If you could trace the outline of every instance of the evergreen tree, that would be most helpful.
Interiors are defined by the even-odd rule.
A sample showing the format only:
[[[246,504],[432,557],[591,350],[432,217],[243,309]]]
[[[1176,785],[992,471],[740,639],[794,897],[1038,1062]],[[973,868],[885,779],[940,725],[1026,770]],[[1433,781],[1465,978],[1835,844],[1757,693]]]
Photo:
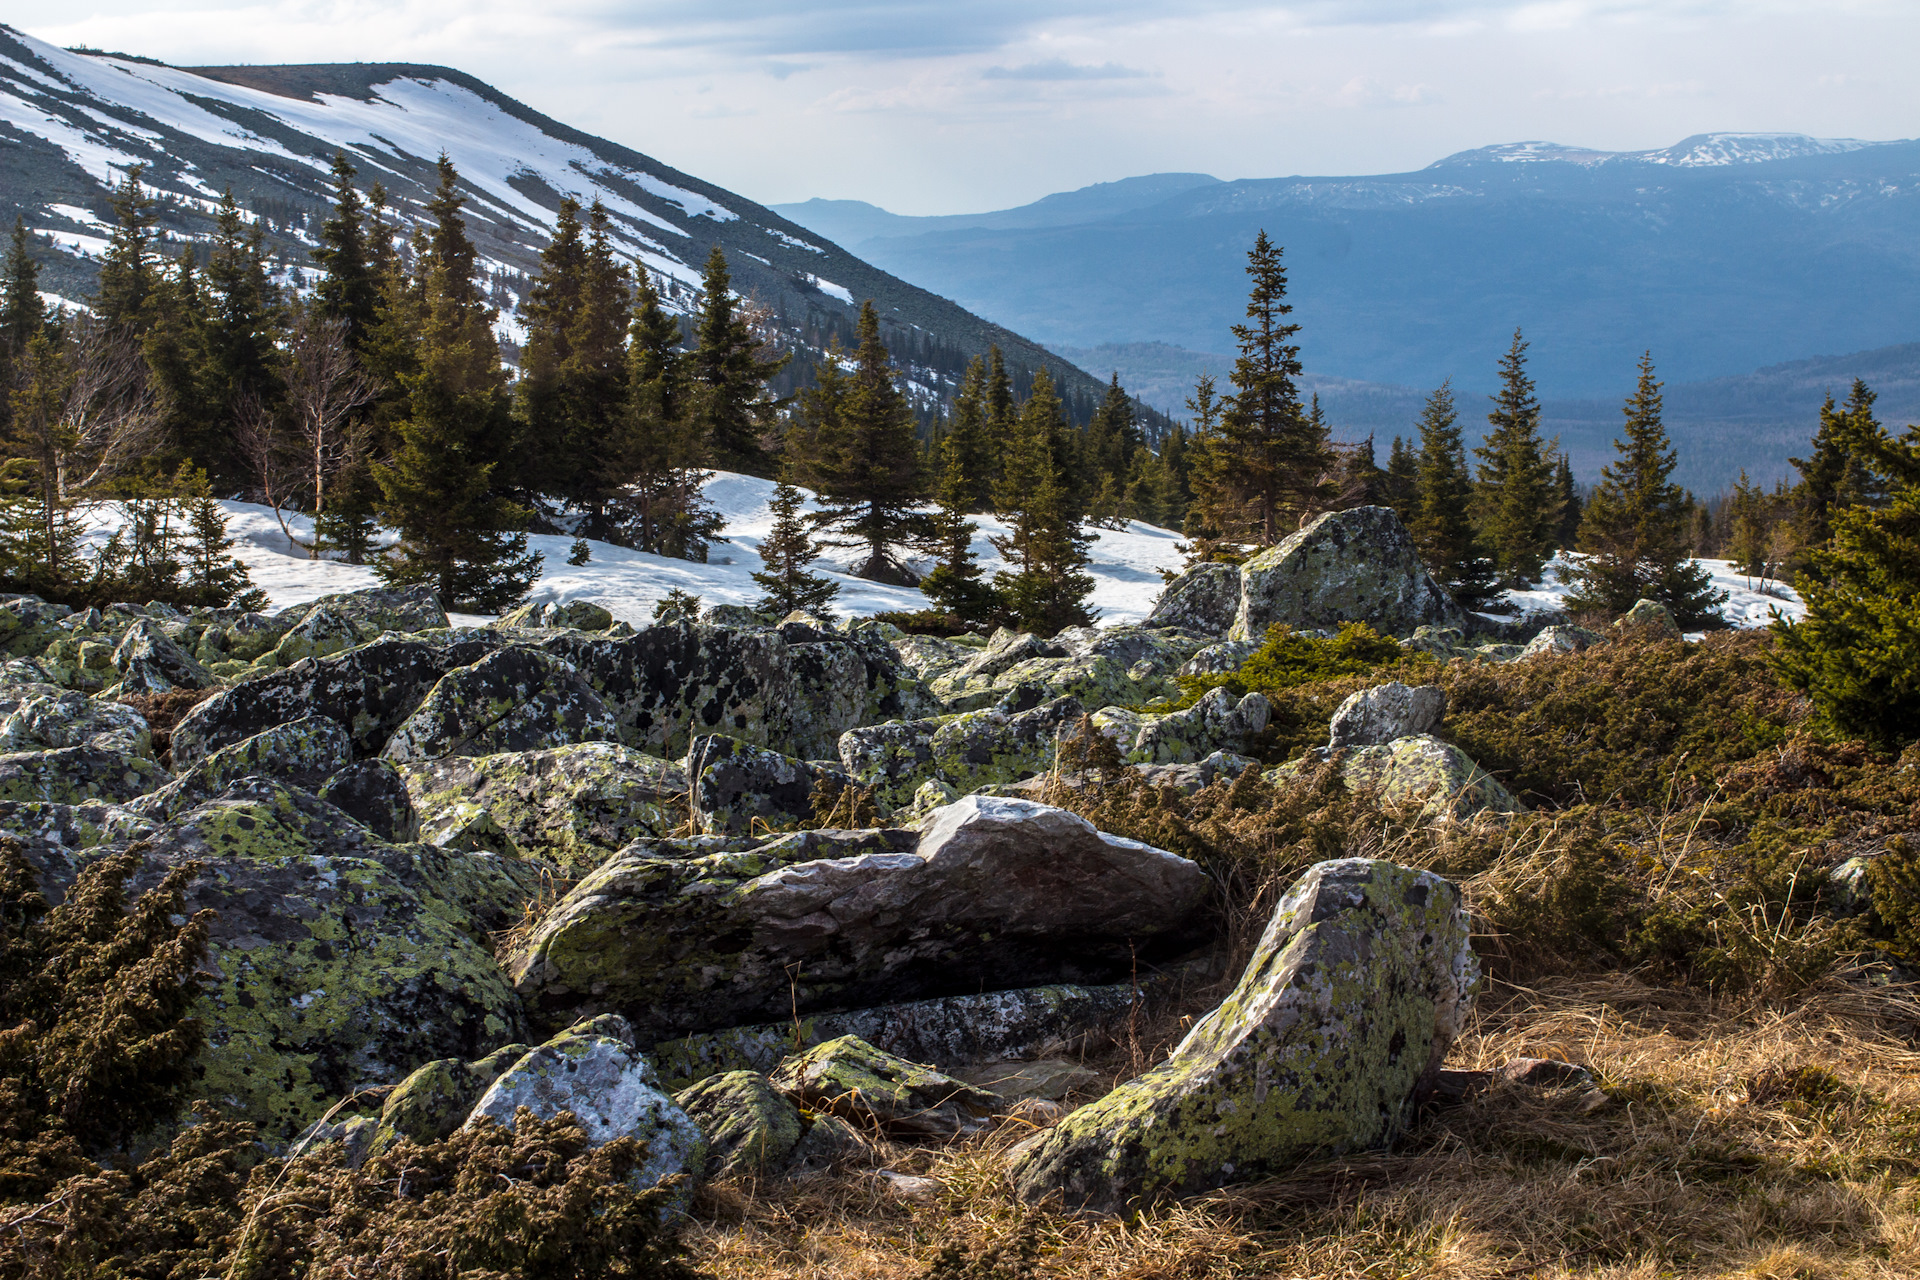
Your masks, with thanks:
[[[1165,527],[1177,529],[1181,527],[1193,498],[1189,479],[1190,461],[1187,432],[1181,424],[1175,423],[1169,430],[1158,454],[1160,490],[1157,494],[1161,521]]]
[[[1143,452],[1132,402],[1121,385],[1116,371],[1101,403],[1088,422],[1081,452],[1086,466],[1090,516],[1096,523],[1123,528],[1136,451]]]
[[[1568,454],[1562,450],[1557,456],[1554,485],[1558,514],[1554,544],[1557,549],[1569,549],[1576,546],[1583,517],[1583,505],[1579,497]]]
[[[1204,545],[1200,558],[1209,556],[1211,545],[1240,531],[1244,525],[1245,510],[1231,472],[1231,458],[1219,431],[1223,403],[1215,394],[1216,382],[1210,374],[1203,374],[1197,379],[1194,394],[1185,401],[1193,426],[1187,466],[1191,497],[1182,530]]]
[[[1443,383],[1426,400],[1419,423],[1420,447],[1417,462],[1414,513],[1408,528],[1432,575],[1467,609],[1484,609],[1498,598],[1500,593],[1491,562],[1482,549],[1472,518],[1473,488],[1468,474],[1464,443],[1450,383]]]
[[[839,584],[826,577],[811,572],[806,568],[821,555],[810,537],[801,511],[804,501],[801,491],[783,478],[776,487],[770,506],[775,520],[759,551],[766,568],[751,575],[766,593],[755,605],[758,610],[784,616],[795,611],[824,613],[838,594]]]
[[[1831,535],[1833,517],[1850,506],[1880,506],[1886,501],[1887,482],[1859,452],[1859,442],[1873,438],[1881,427],[1872,409],[1877,396],[1861,379],[1855,379],[1845,404],[1837,407],[1831,394],[1825,398],[1809,458],[1788,459],[1801,476],[1793,491],[1799,518],[1801,539],[1808,547],[1825,543]]]
[[[625,409],[603,457],[608,471],[607,491],[617,495],[615,524],[623,540],[640,549],[667,556],[704,562],[723,521],[705,500],[703,486],[712,473],[705,470],[706,452],[691,410],[688,362],[679,325],[665,310],[658,292],[645,270],[639,270],[629,333]]]
[[[993,462],[998,440],[990,417],[989,374],[986,362],[978,355],[971,360],[962,379],[939,456],[944,491],[946,470],[957,468],[960,487],[949,494],[963,514],[991,509]]]
[[[10,412],[10,393],[14,385],[14,371],[34,335],[49,331],[49,315],[38,290],[38,267],[30,251],[30,241],[22,218],[17,218],[6,263],[4,277],[0,277],[0,429],[4,428]]]
[[[1833,511],[1827,543],[1809,550],[1810,568],[1795,582],[1808,607],[1802,622],[1775,621],[1776,665],[1787,685],[1808,694],[1823,718],[1842,733],[1861,736],[1885,749],[1897,749],[1920,736],[1920,668],[1913,655],[1920,652],[1920,431],[1910,425],[1897,441],[1878,425],[1851,416],[1840,429],[1837,444],[1870,471],[1891,481],[1892,495],[1886,507],[1855,505]]]
[[[251,611],[269,607],[267,595],[252,584],[247,566],[232,553],[237,541],[227,531],[225,512],[207,490],[206,477],[201,473],[184,503],[187,535],[183,540],[183,603],[214,608],[233,606]]]
[[[1233,326],[1240,353],[1231,376],[1235,389],[1221,421],[1221,447],[1229,460],[1224,477],[1242,496],[1248,523],[1244,530],[1265,546],[1276,542],[1333,497],[1326,474],[1333,460],[1324,425],[1312,420],[1301,403],[1296,381],[1301,372],[1296,323],[1284,322],[1293,308],[1285,301],[1287,284],[1282,251],[1261,231],[1249,253],[1247,271],[1252,283],[1247,310],[1248,323]]]
[[[434,222],[417,266],[420,322],[416,371],[405,374],[406,415],[397,425],[397,446],[390,461],[376,468],[383,521],[400,532],[399,545],[378,565],[382,579],[393,585],[432,584],[445,606],[494,614],[522,599],[539,571],[540,555],[526,553],[525,510],[492,492],[492,475],[508,435],[506,388],[492,326],[495,316],[476,282],[475,251],[466,233],[455,166],[443,155],[439,161],[439,186],[427,209]]]
[[[206,309],[194,252],[185,248],[168,271],[157,276],[149,295],[149,321],[139,342],[160,409],[162,438],[167,442],[166,454],[174,461],[183,461],[194,444],[212,439],[218,409],[208,403],[205,359]]]
[[[968,469],[967,452],[959,442],[961,436],[956,430],[942,444],[942,466],[935,492],[936,511],[931,520],[924,548],[937,559],[936,566],[922,580],[919,587],[936,608],[969,622],[987,622],[995,613],[998,604],[991,586],[981,581],[983,573],[971,548],[977,525],[967,517],[977,489],[977,475]],[[976,357],[973,369],[982,367]]]
[[[1392,443],[1383,486],[1383,501],[1399,514],[1403,523],[1410,527],[1419,508],[1420,496],[1419,485],[1420,451],[1397,434]]]
[[[1480,532],[1503,582],[1510,587],[1530,587],[1540,580],[1542,568],[1551,551],[1558,514],[1554,498],[1552,473],[1539,432],[1541,409],[1525,365],[1526,342],[1517,328],[1511,346],[1500,362],[1501,389],[1488,416],[1490,429],[1475,453],[1479,459],[1477,499]]]
[[[256,223],[247,225],[229,189],[218,207],[214,240],[202,280],[205,309],[200,335],[196,379],[207,418],[189,427],[181,445],[222,486],[244,478],[246,471],[232,440],[236,422],[243,414],[254,413],[270,417],[277,411],[281,396],[275,342],[284,321],[278,291],[271,278],[262,228]]]
[[[1687,556],[1690,515],[1684,492],[1670,481],[1677,459],[1663,425],[1661,384],[1655,379],[1650,353],[1640,361],[1637,388],[1625,405],[1625,437],[1615,440],[1618,460],[1606,468],[1586,508],[1580,534],[1581,549],[1589,554],[1573,573],[1577,587],[1572,604],[1621,614],[1643,597],[1665,604],[1683,628],[1719,624],[1718,606],[1727,597],[1712,588],[1707,570]]]
[[[159,266],[154,253],[156,218],[153,199],[140,184],[144,166],[131,166],[123,183],[112,191],[110,198],[116,221],[100,268],[98,290],[92,307],[97,317],[110,326],[138,329],[144,328]]]
[[[12,391],[6,453],[28,465],[15,475],[31,482],[30,497],[22,507],[32,526],[23,529],[18,554],[24,566],[23,585],[42,594],[57,595],[79,577],[81,528],[68,502],[61,470],[63,460],[75,442],[75,432],[63,413],[74,375],[61,343],[43,330],[31,337],[18,365],[16,386]]]
[[[1373,437],[1370,433],[1363,441],[1341,448],[1338,504],[1343,508],[1378,505],[1390,505],[1390,475],[1378,466]],[[1320,417],[1317,394],[1314,398],[1312,418]]]
[[[710,457],[717,466],[756,475],[767,474],[771,460],[760,438],[769,427],[777,404],[766,392],[766,382],[787,365],[791,355],[763,359],[759,353],[763,343],[736,306],[731,289],[731,277],[724,254],[717,244],[710,253],[703,279],[700,312],[695,325],[696,345],[690,360],[690,380],[693,391],[692,408]]]
[[[322,267],[323,277],[315,289],[315,300],[320,316],[343,323],[348,344],[356,353],[361,350],[377,320],[380,286],[373,250],[370,245],[365,206],[352,182],[358,173],[343,151],[337,151],[333,162],[334,214],[322,223],[318,246],[310,254]]]
[[[821,424],[809,470],[818,490],[820,508],[808,520],[830,534],[825,545],[866,548],[855,575],[875,581],[909,584],[917,581],[895,553],[897,549],[925,541],[928,521],[917,509],[924,492],[911,407],[895,382],[896,372],[880,335],[878,315],[870,302],[863,304],[858,323],[859,343],[854,370],[842,380],[830,373],[821,382],[838,384],[838,403]]]
[[[1016,626],[1051,636],[1066,627],[1092,621],[1084,602],[1095,584],[1085,570],[1091,538],[1084,533],[1064,476],[1059,454],[1067,428],[1050,376],[1043,368],[1036,373],[1031,395],[1021,410],[1006,455],[995,499],[997,512],[1009,528],[1007,534],[991,539],[994,546],[1015,569],[995,574],[993,587]]]

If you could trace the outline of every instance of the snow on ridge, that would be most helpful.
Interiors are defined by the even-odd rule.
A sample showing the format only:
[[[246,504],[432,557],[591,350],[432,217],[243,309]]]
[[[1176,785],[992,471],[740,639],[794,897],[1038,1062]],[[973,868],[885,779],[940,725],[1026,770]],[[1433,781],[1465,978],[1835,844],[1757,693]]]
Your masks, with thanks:
[[[1606,151],[1542,141],[1529,141],[1495,145],[1457,153],[1435,162],[1427,168],[1448,167],[1486,161],[1505,163],[1566,163],[1586,167],[1620,164],[1650,164],[1681,168],[1716,167],[1767,162],[1810,155],[1837,154],[1890,144],[1849,138],[1819,138],[1792,132],[1756,133],[1717,132],[1691,136],[1670,147],[1636,151]]]
[[[851,305],[855,302],[851,291],[845,287],[815,275],[808,275],[807,279],[822,293],[835,298],[847,304]]]

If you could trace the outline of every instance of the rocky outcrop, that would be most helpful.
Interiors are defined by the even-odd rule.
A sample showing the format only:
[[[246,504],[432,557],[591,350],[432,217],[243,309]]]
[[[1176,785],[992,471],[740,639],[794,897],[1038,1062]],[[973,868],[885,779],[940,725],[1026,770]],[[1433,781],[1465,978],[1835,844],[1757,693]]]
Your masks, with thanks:
[[[123,803],[154,791],[171,781],[171,775],[152,759],[88,745],[0,754],[0,801],[36,801],[72,806],[99,801]]]
[[[153,750],[149,723],[135,708],[46,685],[10,686],[16,695],[2,699],[12,705],[0,722],[0,753],[85,746],[125,755],[152,758]]]
[[[1221,750],[1236,753],[1248,750],[1268,725],[1272,709],[1265,695],[1254,691],[1236,699],[1228,689],[1216,686],[1189,708],[1146,720],[1130,743],[1122,747],[1128,762],[1151,764],[1193,763]]]
[[[551,1021],[601,1009],[625,1013],[647,1044],[695,1032],[843,1007],[1057,981],[1106,980],[1123,975],[1138,949],[1180,928],[1208,891],[1201,868],[1176,855],[1098,832],[1074,814],[1025,801],[974,796],[936,813],[924,831],[808,832],[766,840],[750,850],[661,858],[641,845],[618,855],[572,889],[509,962],[518,988],[538,1016]]]
[[[611,710],[570,664],[534,649],[511,647],[494,652],[471,665],[452,670],[442,677],[386,743],[381,755],[396,763],[547,749],[574,743],[617,740],[619,730]]]
[[[1236,989],[1181,1042],[1167,1062],[1070,1115],[1016,1151],[1011,1174],[1018,1195],[1032,1202],[1054,1197],[1069,1206],[1115,1213],[1140,1200],[1186,1194],[1283,1171],[1308,1156],[1382,1146],[1410,1121],[1416,1093],[1438,1068],[1468,1014],[1478,975],[1459,890],[1434,874],[1384,862],[1357,859],[1317,864],[1283,896]]]
[[[352,739],[336,721],[319,716],[310,716],[270,728],[243,741],[218,750],[182,772],[175,781],[136,802],[134,808],[157,818],[170,818],[224,792],[244,778],[257,775],[284,781],[304,790],[319,791],[328,779],[353,762]]]
[[[876,1130],[907,1138],[949,1138],[981,1130],[1004,1105],[996,1094],[884,1052],[854,1036],[844,1036],[816,1046],[782,1063],[771,1077],[772,1086],[809,1111],[828,1112],[864,1130]]]
[[[1505,814],[1525,812],[1525,805],[1456,746],[1426,733],[1396,739],[1388,743],[1342,750],[1335,757],[1344,784],[1351,790],[1372,792],[1384,808],[1422,821],[1466,820],[1482,813]],[[1276,786],[1287,785],[1302,773],[1306,761],[1295,760],[1264,773],[1265,779]]]
[[[412,1072],[386,1096],[378,1116],[376,1133],[367,1154],[376,1155],[402,1138],[424,1144],[448,1137],[465,1122],[478,1101],[495,1080],[532,1050],[527,1044],[510,1044],[474,1061],[451,1058],[432,1061]]]
[[[1193,566],[1167,585],[1156,602],[1146,622],[1149,627],[1180,627],[1214,637],[1226,637],[1238,613],[1241,594],[1241,570],[1237,564],[1204,563]]]
[[[848,779],[842,773],[727,737],[708,735],[695,738],[684,763],[693,817],[700,831],[713,836],[794,829],[811,823],[813,791],[824,777],[843,787]]]
[[[1330,747],[1334,749],[1382,745],[1402,737],[1433,732],[1444,718],[1447,697],[1443,689],[1434,685],[1411,687],[1399,682],[1391,682],[1354,693],[1343,702],[1333,715],[1330,728]]]
[[[211,673],[178,645],[158,624],[147,618],[139,618],[130,625],[112,655],[113,666],[120,673],[119,688],[122,693],[161,693],[177,687],[199,689],[215,683]]]
[[[1636,638],[1680,638],[1681,631],[1667,606],[1659,602],[1641,598],[1613,624],[1614,633],[1621,635],[1630,635]]]
[[[1603,634],[1573,625],[1556,625],[1544,628],[1526,644],[1519,656],[1524,659],[1544,654],[1578,653],[1607,639]]]
[[[1334,628],[1347,621],[1368,623],[1383,635],[1405,635],[1422,625],[1459,626],[1467,620],[1463,609],[1429,576],[1407,531],[1391,508],[1373,506],[1328,513],[1241,565],[1242,589],[1230,639],[1260,639],[1274,623],[1303,628]]]

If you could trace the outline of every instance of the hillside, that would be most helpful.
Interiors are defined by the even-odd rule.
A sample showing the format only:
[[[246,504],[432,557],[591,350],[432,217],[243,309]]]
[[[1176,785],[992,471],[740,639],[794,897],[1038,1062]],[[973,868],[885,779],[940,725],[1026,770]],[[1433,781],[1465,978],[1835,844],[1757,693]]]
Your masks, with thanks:
[[[1707,134],[1655,152],[1607,153],[1528,142],[1464,152],[1410,173],[1203,182],[1137,208],[1092,208],[1077,222],[1010,220],[1021,211],[975,216],[958,226],[920,218],[881,225],[846,246],[881,267],[1055,347],[1157,341],[1201,351],[1219,350],[1244,305],[1243,250],[1262,227],[1286,249],[1305,362],[1310,373],[1419,387],[1487,381],[1516,324],[1526,328],[1543,396],[1608,399],[1630,387],[1635,359],[1648,347],[1674,383],[1730,377],[1818,352],[1869,350],[1914,340],[1920,324],[1920,142],[1865,143],[1784,135]],[[833,208],[782,205],[786,215],[829,236],[847,224]]]
[[[939,398],[970,357],[997,343],[1018,370],[1046,367],[1073,397],[1099,394],[1095,380],[1018,335],[891,275],[753,202],[617,144],[571,129],[451,67],[396,63],[176,68],[128,55],[71,52],[0,25],[0,218],[22,217],[44,246],[42,288],[66,300],[91,294],[111,214],[106,192],[135,165],[162,201],[161,226],[172,249],[206,239],[215,202],[228,187],[264,228],[284,280],[303,283],[314,270],[307,252],[328,204],[328,168],[337,149],[350,154],[364,184],[383,183],[402,220],[415,220],[431,189],[433,164],[444,149],[463,175],[470,229],[494,281],[494,300],[509,317],[551,231],[563,193],[606,203],[622,253],[654,275],[679,311],[689,306],[712,244],[726,249],[736,289],[773,309],[784,344],[802,353],[801,369],[835,337],[849,341],[857,303],[871,297],[882,315],[889,344],[925,402]]]

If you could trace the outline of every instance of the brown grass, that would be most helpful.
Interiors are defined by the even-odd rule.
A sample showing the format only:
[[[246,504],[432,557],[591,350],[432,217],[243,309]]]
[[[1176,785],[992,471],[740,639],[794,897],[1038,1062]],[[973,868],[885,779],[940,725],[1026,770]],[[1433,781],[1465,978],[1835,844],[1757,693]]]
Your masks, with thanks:
[[[1617,975],[1492,988],[1450,1062],[1464,1068],[1494,1066],[1516,1056],[1548,1056],[1588,1063],[1608,1096],[1501,1085],[1462,1105],[1427,1116],[1393,1150],[1305,1166],[1292,1175],[1150,1210],[1120,1221],[1033,1212],[1009,1198],[1000,1179],[1001,1152],[1031,1130],[1020,1123],[947,1148],[881,1146],[835,1173],[806,1182],[716,1187],[691,1237],[698,1265],[720,1277],[979,1277],[1106,1277],[1139,1280],[1272,1276],[1494,1280],[1522,1277],[1741,1277],[1816,1280],[1920,1275],[1920,1060],[1911,1038],[1920,1022],[1920,997],[1902,989],[1832,979],[1783,1004],[1734,1004]],[[899,1197],[874,1172],[880,1168],[932,1178],[936,1189],[917,1200]]]

